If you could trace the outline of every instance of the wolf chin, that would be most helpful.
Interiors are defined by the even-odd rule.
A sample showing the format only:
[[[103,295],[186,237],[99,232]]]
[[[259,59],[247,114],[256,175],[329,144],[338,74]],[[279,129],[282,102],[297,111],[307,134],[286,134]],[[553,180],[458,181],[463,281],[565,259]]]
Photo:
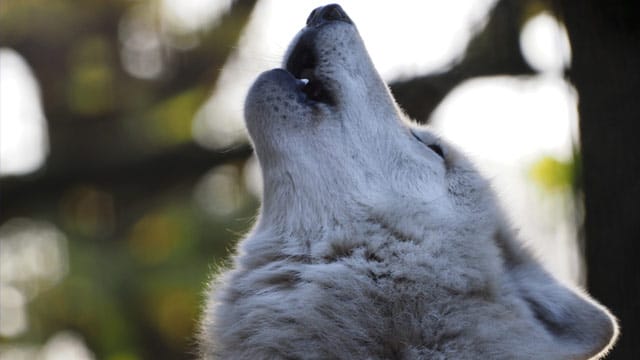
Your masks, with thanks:
[[[547,273],[519,243],[499,207],[489,184],[458,151],[429,131],[406,120],[373,65],[353,22],[337,4],[315,9],[288,49],[282,68],[261,73],[249,91],[245,106],[246,123],[262,169],[264,192],[260,216],[252,232],[240,242],[231,269],[217,276],[210,286],[200,339],[203,358],[226,359],[583,359],[602,357],[618,335],[615,320],[604,308],[582,292],[565,287]]]

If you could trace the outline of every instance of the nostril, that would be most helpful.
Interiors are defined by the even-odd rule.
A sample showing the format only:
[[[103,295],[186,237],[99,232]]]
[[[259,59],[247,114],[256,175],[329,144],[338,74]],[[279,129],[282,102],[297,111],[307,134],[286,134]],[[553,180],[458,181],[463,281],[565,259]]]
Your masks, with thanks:
[[[335,4],[331,4],[326,6],[317,8],[311,12],[306,22],[307,26],[315,26],[320,25],[326,22],[333,21],[341,21],[349,23],[353,23],[352,22],[346,13],[339,5]]]
[[[324,20],[332,21],[333,20],[337,20],[344,21],[348,19],[348,17],[344,11],[340,6],[336,4],[332,4],[332,5],[325,6],[322,10],[321,15]]]
[[[305,24],[310,25],[317,13],[320,8],[315,8],[308,17]]]

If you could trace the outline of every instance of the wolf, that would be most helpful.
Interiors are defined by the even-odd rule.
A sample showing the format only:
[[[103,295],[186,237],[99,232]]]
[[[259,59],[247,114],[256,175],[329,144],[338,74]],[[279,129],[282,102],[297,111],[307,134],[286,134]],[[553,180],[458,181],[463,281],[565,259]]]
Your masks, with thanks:
[[[203,359],[587,359],[601,357],[614,342],[618,332],[614,316],[583,292],[564,286],[548,274],[516,238],[489,184],[461,153],[429,130],[412,124],[399,109],[371,61],[355,25],[342,8],[334,4],[315,9],[287,51],[281,68],[261,73],[248,92],[245,105],[246,124],[261,167],[264,187],[261,210],[253,230],[240,242],[231,267],[211,282],[200,336]]]

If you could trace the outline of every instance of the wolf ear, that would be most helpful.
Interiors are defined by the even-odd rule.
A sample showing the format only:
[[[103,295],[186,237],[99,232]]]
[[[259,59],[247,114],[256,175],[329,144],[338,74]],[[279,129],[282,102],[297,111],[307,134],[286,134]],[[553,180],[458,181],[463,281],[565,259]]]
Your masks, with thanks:
[[[518,296],[527,304],[533,317],[532,321],[536,322],[552,335],[554,346],[562,352],[562,358],[579,359],[599,358],[609,350],[618,336],[618,327],[615,319],[604,307],[597,303],[581,290],[577,289],[571,289],[561,284],[542,268],[517,241],[510,232],[500,231],[496,237],[497,243],[503,253],[508,274],[518,292]]]

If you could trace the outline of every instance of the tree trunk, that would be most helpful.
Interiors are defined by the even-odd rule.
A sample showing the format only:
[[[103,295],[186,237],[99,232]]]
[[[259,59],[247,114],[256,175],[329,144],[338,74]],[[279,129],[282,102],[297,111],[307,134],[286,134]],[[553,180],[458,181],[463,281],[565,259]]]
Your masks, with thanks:
[[[570,76],[578,91],[586,218],[585,219],[587,282],[589,292],[612,311],[619,320],[622,336],[607,359],[640,359],[640,217],[638,206],[640,199],[640,18],[638,0],[601,1],[593,0],[560,0],[559,5],[570,36],[573,54]]]

